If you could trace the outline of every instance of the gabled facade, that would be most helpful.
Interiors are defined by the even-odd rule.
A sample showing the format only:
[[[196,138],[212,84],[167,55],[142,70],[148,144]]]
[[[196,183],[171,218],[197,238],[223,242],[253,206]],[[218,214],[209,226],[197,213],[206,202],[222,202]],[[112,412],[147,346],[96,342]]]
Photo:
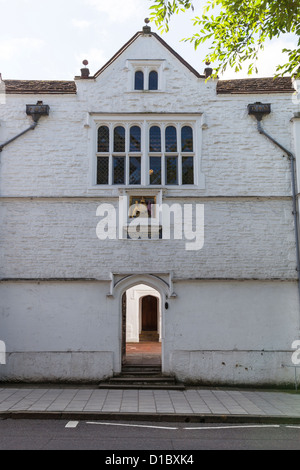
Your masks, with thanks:
[[[127,336],[135,342],[149,319],[140,309],[156,309],[158,338],[162,346],[162,373],[174,375],[182,381],[207,384],[285,384],[293,381],[293,370],[282,365],[291,365],[292,343],[299,338],[299,305],[296,236],[290,161],[287,154],[258,130],[255,116],[249,114],[248,105],[259,102],[271,105],[271,112],[263,117],[262,124],[265,130],[296,156],[296,171],[300,152],[299,120],[292,79],[208,80],[191,67],[156,34],[147,27],[136,35],[92,77],[85,67],[73,82],[4,80],[5,103],[0,104],[1,263],[0,302],[0,339],[6,344],[6,364],[0,366],[0,381],[98,381],[122,371],[127,314]],[[137,313],[128,309],[130,302],[137,305]],[[45,104],[44,114],[35,117]]]

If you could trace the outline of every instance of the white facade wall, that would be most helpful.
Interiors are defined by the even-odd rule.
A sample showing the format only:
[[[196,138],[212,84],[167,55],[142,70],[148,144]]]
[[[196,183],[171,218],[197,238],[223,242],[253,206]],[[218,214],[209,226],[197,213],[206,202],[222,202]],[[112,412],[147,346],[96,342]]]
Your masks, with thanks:
[[[0,380],[98,380],[121,371],[121,290],[115,292],[111,285],[112,274],[135,277],[140,285],[145,279],[145,273],[163,273],[172,277],[176,297],[170,297],[161,290],[162,307],[167,299],[170,305],[167,311],[162,308],[162,351],[163,371],[184,380],[201,383],[279,384],[293,381],[292,369],[281,366],[290,362],[291,344],[300,335],[295,243],[292,208],[290,163],[280,150],[257,132],[255,120],[247,114],[247,104],[259,101],[271,103],[272,113],[263,120],[264,128],[287,148],[299,153],[298,133],[292,118],[296,107],[290,94],[232,95],[216,95],[216,82],[199,79],[153,37],[140,37],[95,80],[77,80],[77,95],[6,95],[6,104],[0,104],[0,144],[9,139],[29,126],[33,121],[25,113],[26,104],[35,104],[38,98],[50,106],[50,116],[41,118],[36,128],[3,149],[0,166],[0,257],[0,338],[7,346],[7,364],[0,367]],[[200,187],[163,190],[163,202],[169,204],[204,204],[204,247],[198,251],[186,251],[186,240],[99,240],[96,234],[98,205],[104,202],[118,208],[119,188],[94,187],[93,174],[97,119],[107,119],[116,114],[125,114],[158,116],[162,113],[181,115],[196,113],[199,118],[197,137],[200,150],[198,156],[202,178]],[[156,92],[135,92],[130,89],[131,72],[130,61],[145,59],[162,60],[164,89]]]
[[[179,281],[174,284],[176,297],[168,299],[169,309],[164,308],[165,297],[162,295],[162,359],[164,372],[174,374],[181,380],[201,384],[207,383],[272,385],[293,383],[293,369],[289,367],[291,359],[291,346],[299,329],[298,301],[296,283],[275,281]],[[6,345],[6,364],[0,367],[0,379],[18,381],[96,381],[121,371],[121,306],[119,297],[107,297],[108,284],[103,282],[27,282],[0,282],[1,310],[1,333]]]
[[[291,189],[288,159],[282,157],[282,152],[257,132],[255,119],[247,114],[247,105],[256,101],[269,102],[272,106],[272,114],[264,118],[263,122],[267,131],[289,148],[291,144],[293,131],[291,120],[295,107],[290,94],[248,95],[216,95],[216,82],[197,78],[153,38],[141,38],[126,51],[126,56],[121,56],[95,80],[76,80],[78,95],[7,95],[5,105],[0,105],[0,140],[4,142],[26,128],[33,122],[25,113],[26,104],[35,104],[37,98],[50,106],[50,116],[41,118],[37,128],[6,147],[1,156],[1,196],[82,196],[91,195],[107,197],[107,190],[92,187],[91,172],[94,144],[96,137],[90,113],[106,114],[119,113],[198,113],[204,117],[205,128],[202,132],[201,168],[205,176],[205,188],[191,193],[201,196],[258,196],[289,196]],[[150,53],[148,48],[141,41],[152,42],[153,51],[149,58],[166,55],[166,92],[127,92],[128,71],[125,66],[127,57],[134,59]]]
[[[290,199],[229,199],[225,198],[197,199],[197,203],[204,204],[205,217],[204,238],[204,247],[197,251],[186,251],[186,241],[183,234],[183,240],[98,240],[96,233],[96,228],[100,218],[96,216],[96,210],[101,201],[86,199],[6,199],[2,199],[1,216],[2,224],[0,231],[3,242],[1,253],[2,262],[1,271],[1,278],[34,279],[63,278],[94,279],[109,280],[111,273],[173,272],[174,279],[201,278],[296,279],[295,243]],[[176,199],[177,203],[191,203],[190,199],[186,200]],[[172,205],[173,201],[166,201]]]
[[[112,375],[114,369],[115,353],[119,346],[119,336],[115,334],[119,329],[118,315],[112,315],[108,307],[107,288],[105,284],[90,282],[83,283],[71,282],[57,282],[53,281],[40,283],[24,282],[9,282],[0,284],[1,312],[1,336],[5,339],[6,349],[6,365],[0,367],[0,380],[29,381],[91,381]]]
[[[175,291],[179,298],[185,298],[185,309],[183,314],[180,302],[172,299],[165,317],[165,338],[164,347],[170,370],[176,373],[177,377],[192,382],[205,384],[252,384],[263,385],[292,383],[294,370],[286,365],[291,365],[291,344],[299,333],[299,317],[298,296],[296,283],[245,281],[236,282],[218,281],[185,282],[175,283]]]

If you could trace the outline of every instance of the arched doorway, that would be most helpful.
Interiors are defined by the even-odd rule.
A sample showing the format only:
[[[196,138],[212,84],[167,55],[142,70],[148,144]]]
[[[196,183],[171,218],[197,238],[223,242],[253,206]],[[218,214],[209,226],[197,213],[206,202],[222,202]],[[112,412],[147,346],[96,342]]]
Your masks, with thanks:
[[[161,296],[159,292],[150,286],[143,284],[138,284],[129,288],[123,293],[122,300],[122,365],[134,364],[143,366],[154,365],[161,365]]]

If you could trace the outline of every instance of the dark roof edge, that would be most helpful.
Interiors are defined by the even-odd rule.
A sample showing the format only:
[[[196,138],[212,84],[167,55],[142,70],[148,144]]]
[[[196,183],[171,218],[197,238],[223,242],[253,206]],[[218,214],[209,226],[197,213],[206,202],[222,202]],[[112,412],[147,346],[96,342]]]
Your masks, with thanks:
[[[156,33],[153,32],[152,35],[170,52],[184,65],[198,78],[205,78],[205,76],[203,75],[201,75],[186,61],[170,46]]]
[[[216,89],[217,95],[248,94],[288,94],[295,93],[295,89],[293,85],[293,77],[265,77],[263,78],[248,78],[240,79],[218,80]],[[73,95],[77,93],[77,90],[75,81],[53,80],[3,80],[6,94],[22,94],[26,95],[33,94],[39,95],[44,94],[58,94]],[[123,47],[98,73],[100,74],[108,65],[120,55],[124,49]],[[128,47],[136,37],[136,35],[125,45]],[[188,63],[184,63],[192,72],[194,69],[189,67]],[[194,71],[199,77],[202,77]],[[95,77],[88,77],[92,79]]]
[[[261,89],[257,90],[251,89],[253,90],[243,91],[238,91],[240,90],[232,91],[217,91],[217,94],[220,95],[224,95],[243,94],[245,95],[250,94],[273,94],[292,93],[296,91],[294,90],[270,90],[272,89],[265,90]]]
[[[230,79],[228,80],[219,80],[217,84],[217,94],[269,94],[290,93],[294,93],[295,89],[293,85],[293,77],[260,77],[258,78]]]
[[[107,68],[134,42],[141,33],[142,32],[137,32],[134,36],[117,51],[111,59],[94,74],[95,75],[90,78],[96,78]]]
[[[76,94],[77,92],[76,85],[74,81],[57,80],[16,80],[6,79],[2,81],[5,85],[5,94]]]

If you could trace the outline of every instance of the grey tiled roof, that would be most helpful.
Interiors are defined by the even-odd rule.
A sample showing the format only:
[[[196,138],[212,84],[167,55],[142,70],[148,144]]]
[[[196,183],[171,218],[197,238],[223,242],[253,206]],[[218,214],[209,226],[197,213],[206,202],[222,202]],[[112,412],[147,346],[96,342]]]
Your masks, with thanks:
[[[223,80],[219,80],[217,86],[217,94],[249,94],[280,93],[291,93],[295,92],[292,81],[292,77],[279,77],[277,78],[270,77],[266,78],[251,78],[241,79]]]
[[[74,81],[38,80],[4,80],[5,86],[5,92],[8,94],[76,94],[76,86]]]
[[[223,80],[219,80],[217,84],[217,94],[256,94],[291,93],[295,92],[292,82],[292,78],[288,77],[284,77],[274,78],[271,77],[267,78],[254,78]],[[21,80],[4,80],[5,86],[5,92],[8,94],[76,94],[76,85],[74,81],[67,81]],[[100,75],[102,69],[100,69],[98,75]]]

